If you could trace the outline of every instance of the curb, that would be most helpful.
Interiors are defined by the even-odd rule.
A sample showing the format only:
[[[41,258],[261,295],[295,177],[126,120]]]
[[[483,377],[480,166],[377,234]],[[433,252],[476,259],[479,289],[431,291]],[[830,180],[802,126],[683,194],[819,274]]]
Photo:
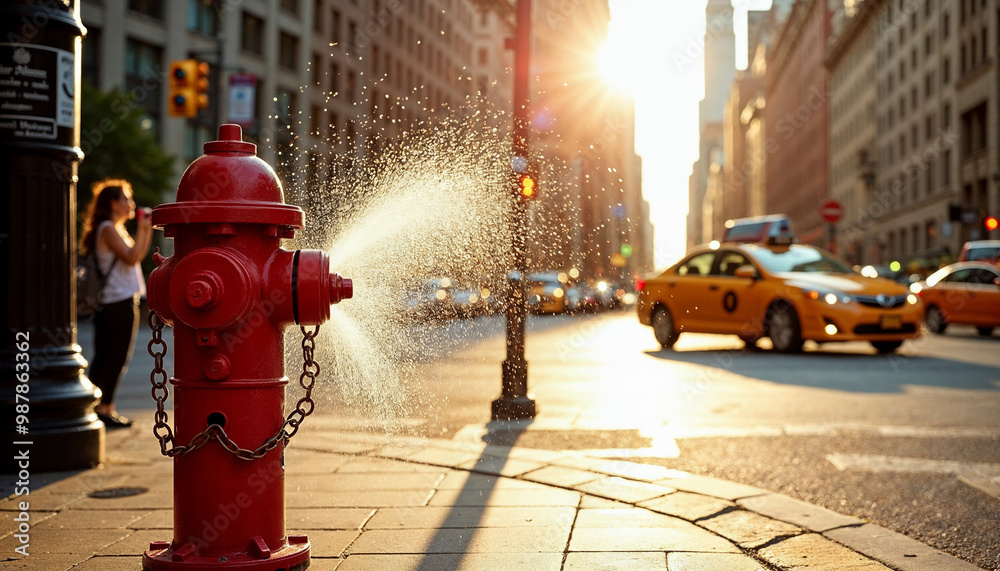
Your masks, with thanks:
[[[351,433],[338,433],[331,439],[329,432],[322,439],[303,437],[296,448],[314,451],[376,457],[531,482],[577,492],[599,499],[627,504],[688,521],[737,545],[746,554],[777,569],[832,568],[849,566],[853,569],[892,569],[900,571],[975,571],[981,568],[894,531],[784,495],[749,486],[647,464],[597,458],[562,452],[410,437],[383,439]],[[331,440],[340,445],[330,447]]]

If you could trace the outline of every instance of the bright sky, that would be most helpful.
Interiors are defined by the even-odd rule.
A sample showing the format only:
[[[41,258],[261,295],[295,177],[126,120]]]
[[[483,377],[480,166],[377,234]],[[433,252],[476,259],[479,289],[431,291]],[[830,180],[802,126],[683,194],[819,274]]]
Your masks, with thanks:
[[[650,204],[652,221],[655,226],[655,267],[661,269],[675,262],[684,254],[688,188],[688,179],[694,162],[698,157],[698,103],[704,95],[704,69],[702,44],[704,39],[706,0],[610,0],[611,23],[607,50],[613,63],[608,72],[616,74],[613,81],[635,96],[637,109],[636,141],[637,153],[643,157],[643,194]],[[746,68],[746,9],[767,9],[772,0],[733,0],[738,68]]]

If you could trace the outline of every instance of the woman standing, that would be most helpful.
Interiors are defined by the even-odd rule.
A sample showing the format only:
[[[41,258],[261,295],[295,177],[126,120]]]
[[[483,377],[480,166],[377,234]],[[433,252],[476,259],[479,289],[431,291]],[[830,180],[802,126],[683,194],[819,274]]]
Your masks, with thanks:
[[[137,226],[137,233],[134,239],[124,227],[124,222],[136,216],[130,183],[124,180],[105,180],[93,186],[93,198],[87,209],[81,243],[83,255],[94,251],[100,273],[107,278],[101,293],[102,307],[95,313],[94,332],[95,349],[88,377],[102,392],[100,403],[96,407],[97,415],[109,429],[131,426],[131,421],[116,412],[114,402],[115,392],[131,358],[138,325],[138,306],[141,295],[145,293],[145,284],[139,262],[147,255],[151,244],[152,230],[150,218],[140,216]]]

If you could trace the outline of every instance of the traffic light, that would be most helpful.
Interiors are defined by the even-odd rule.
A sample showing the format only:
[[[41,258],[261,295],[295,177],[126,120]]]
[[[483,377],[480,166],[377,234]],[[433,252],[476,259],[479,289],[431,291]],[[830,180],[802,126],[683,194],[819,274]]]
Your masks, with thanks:
[[[168,107],[169,115],[173,117],[183,117],[192,118],[196,116],[198,111],[196,83],[199,65],[197,60],[191,59],[171,61],[169,68],[169,80]]]
[[[995,230],[1000,226],[1000,222],[996,216],[990,216],[984,219],[984,225],[987,231],[991,232]]]
[[[537,197],[538,190],[536,177],[529,173],[521,173],[518,175],[519,179],[518,187],[519,197],[523,200],[531,200]]]
[[[198,110],[204,109],[208,106],[209,100],[208,90],[210,85],[209,80],[209,74],[210,70],[208,62],[197,62],[197,73],[195,79],[195,90],[196,94],[195,103]]]

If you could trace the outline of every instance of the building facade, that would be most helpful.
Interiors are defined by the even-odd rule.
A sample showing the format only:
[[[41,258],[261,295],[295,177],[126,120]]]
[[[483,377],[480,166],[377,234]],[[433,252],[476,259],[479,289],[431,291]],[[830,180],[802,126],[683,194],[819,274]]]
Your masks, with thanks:
[[[870,198],[874,192],[877,125],[876,114],[878,91],[876,80],[876,25],[877,2],[865,2],[857,6],[845,7],[843,0],[832,2],[833,36],[826,60],[830,87],[829,122],[829,195],[843,206],[844,215],[837,224],[833,250],[855,264],[871,264],[874,259],[873,244],[877,238],[873,229],[874,220],[870,211]]]
[[[830,13],[825,0],[800,0],[794,4],[783,27],[768,55],[766,82],[766,119],[768,127],[766,174],[768,211],[772,214],[785,213],[791,220],[795,231],[803,242],[827,245],[827,228],[820,218],[818,206],[828,193],[828,98],[827,74],[823,64],[831,23]]]
[[[699,104],[699,157],[692,167],[689,188],[687,227],[687,248],[712,240],[716,235],[712,222],[716,216],[714,209],[715,197],[720,193],[714,190],[711,197],[708,194],[713,162],[720,166],[726,160],[723,155],[722,124],[726,101],[736,72],[735,63],[735,35],[733,25],[733,8],[728,0],[709,0],[706,9],[706,29],[704,43],[705,95]],[[716,190],[719,185],[712,185]]]
[[[276,168],[289,201],[309,209],[312,202],[353,203],[350,177],[369,167],[385,148],[418,125],[433,125],[440,117],[474,113],[478,102],[509,123],[513,76],[513,53],[505,44],[513,34],[513,3],[506,0],[247,0],[236,2],[191,0],[82,0],[82,19],[89,32],[84,42],[83,77],[103,90],[118,87],[134,93],[147,118],[144,124],[166,150],[177,157],[177,178],[189,162],[200,155],[203,142],[214,139],[218,124],[229,120],[228,83],[235,73],[255,80],[253,116],[244,121],[244,138],[258,145],[258,156]],[[561,114],[562,122],[548,126],[534,120],[532,138],[539,146],[549,136],[551,153],[539,153],[539,159],[560,158],[551,164],[567,191],[550,192],[548,200],[559,215],[534,217],[542,233],[559,238],[547,252],[570,252],[563,258],[548,258],[545,263],[575,265],[585,253],[593,270],[612,271],[611,254],[625,244],[641,254],[633,262],[637,271],[652,264],[652,244],[642,244],[642,236],[651,234],[648,218],[642,219],[641,165],[634,151],[634,108],[629,101],[610,106],[606,115],[591,117],[589,108],[576,109],[578,91],[556,89],[571,76],[573,88],[581,83],[579,62],[550,56],[577,44],[603,41],[609,18],[607,0],[593,0],[585,11],[581,4],[539,0],[535,4],[534,63],[541,81],[534,84],[533,108]],[[170,61],[194,58],[212,63],[210,106],[192,119],[168,117],[166,71]],[[584,154],[579,151],[595,143],[607,148],[607,152]],[[580,125],[582,116],[594,120]]]

